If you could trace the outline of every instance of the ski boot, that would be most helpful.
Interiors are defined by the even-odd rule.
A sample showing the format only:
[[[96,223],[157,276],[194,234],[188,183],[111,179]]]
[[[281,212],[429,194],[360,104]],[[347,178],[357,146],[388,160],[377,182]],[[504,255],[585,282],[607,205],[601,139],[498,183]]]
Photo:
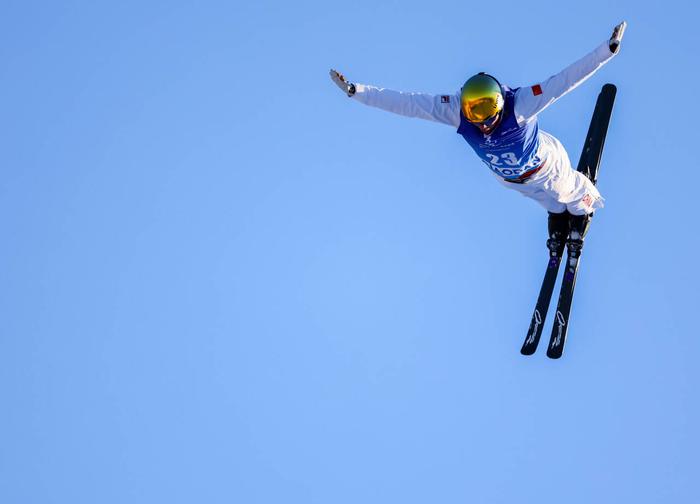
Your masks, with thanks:
[[[547,241],[547,247],[550,252],[550,257],[560,257],[562,256],[565,244],[570,232],[571,219],[573,216],[566,211],[562,213],[549,213],[548,218],[548,226],[549,238]]]
[[[590,225],[592,214],[587,215],[571,215],[569,221],[570,229],[566,243],[570,257],[577,259],[580,257],[585,237]]]

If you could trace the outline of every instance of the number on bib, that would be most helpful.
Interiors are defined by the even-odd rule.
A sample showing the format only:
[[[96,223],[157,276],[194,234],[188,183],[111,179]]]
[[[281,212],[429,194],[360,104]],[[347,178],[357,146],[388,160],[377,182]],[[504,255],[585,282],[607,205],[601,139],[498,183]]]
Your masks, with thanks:
[[[520,163],[514,152],[506,152],[499,156],[494,154],[488,153],[485,154],[489,159],[490,164],[496,166],[502,166],[504,161],[507,166],[516,166]]]

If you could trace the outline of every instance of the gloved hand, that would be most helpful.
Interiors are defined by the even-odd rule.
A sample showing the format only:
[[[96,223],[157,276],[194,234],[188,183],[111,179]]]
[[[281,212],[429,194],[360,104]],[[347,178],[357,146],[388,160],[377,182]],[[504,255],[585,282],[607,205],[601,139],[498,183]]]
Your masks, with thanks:
[[[619,51],[619,47],[625,30],[627,25],[628,24],[624,21],[616,26],[613,31],[612,35],[609,41],[609,47],[612,53],[616,53]]]
[[[334,83],[342,90],[346,93],[348,97],[352,97],[355,93],[355,85],[347,81],[345,77],[340,73],[333,69],[330,69],[330,76]]]

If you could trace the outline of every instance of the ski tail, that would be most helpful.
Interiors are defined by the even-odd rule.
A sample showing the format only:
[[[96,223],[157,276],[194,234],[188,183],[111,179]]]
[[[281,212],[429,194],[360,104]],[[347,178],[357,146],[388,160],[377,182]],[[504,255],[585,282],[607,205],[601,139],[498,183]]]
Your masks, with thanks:
[[[563,281],[557,306],[555,318],[552,328],[547,354],[548,358],[559,359],[562,355],[568,332],[570,316],[575,285],[578,272],[579,261],[579,257],[573,257],[570,250],[567,255],[567,262]]]

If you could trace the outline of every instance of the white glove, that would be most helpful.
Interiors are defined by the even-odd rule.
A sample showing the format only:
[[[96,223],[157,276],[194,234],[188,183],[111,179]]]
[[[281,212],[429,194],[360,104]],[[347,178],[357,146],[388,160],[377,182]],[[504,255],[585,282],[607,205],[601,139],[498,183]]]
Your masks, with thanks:
[[[616,26],[613,31],[612,35],[609,41],[609,47],[612,53],[616,53],[619,51],[619,47],[625,30],[627,25],[628,24],[624,21]]]
[[[342,91],[346,93],[348,97],[352,97],[355,93],[355,85],[347,81],[345,77],[340,73],[333,69],[331,69],[329,73],[332,80]]]

